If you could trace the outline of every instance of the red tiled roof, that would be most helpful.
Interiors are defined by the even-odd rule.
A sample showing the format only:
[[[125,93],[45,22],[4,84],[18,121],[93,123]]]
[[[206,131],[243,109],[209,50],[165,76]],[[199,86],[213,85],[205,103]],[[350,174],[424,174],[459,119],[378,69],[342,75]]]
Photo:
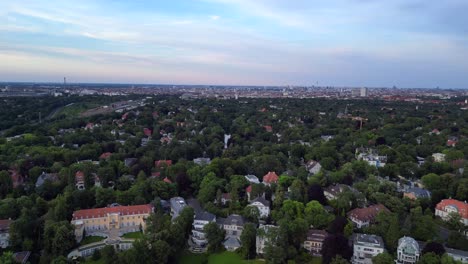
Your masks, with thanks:
[[[120,206],[101,208],[88,209],[75,211],[73,214],[73,220],[85,219],[94,218],[104,217],[108,214],[115,213],[122,215],[148,214],[153,211],[153,206],[150,204],[143,204],[145,205],[124,206]]]
[[[385,211],[389,212],[389,211],[385,206],[381,204],[376,204],[378,205],[374,205],[364,208],[358,208],[354,209],[349,212],[348,213],[348,217],[357,219],[364,222],[365,221],[373,221],[375,217],[376,217],[378,213]]]
[[[265,130],[268,132],[272,132],[272,126],[266,125],[268,126],[264,126]]]
[[[9,227],[11,224],[12,222],[13,224],[13,220],[5,219],[4,220],[0,220],[0,231],[5,230],[5,231],[9,229]]]
[[[144,128],[144,134],[147,136],[151,136],[152,134],[152,130],[148,128]]]
[[[85,177],[84,174],[85,173],[81,171],[77,171],[75,175],[75,180],[76,182],[83,181],[84,181]]]
[[[436,205],[436,209],[438,210],[445,211],[445,207],[450,206],[456,207],[461,217],[465,219],[468,219],[468,203],[460,201],[453,199],[444,199]]]
[[[246,188],[246,192],[249,193],[252,191],[252,186],[250,185]]]
[[[172,181],[168,178],[166,177],[162,180],[167,183],[172,183]]]
[[[99,158],[102,159],[106,159],[108,158],[113,154],[109,152],[104,152],[106,153],[101,154]]]
[[[275,183],[277,182],[279,178],[277,174],[274,172],[268,172],[267,174],[263,176],[263,182],[266,183]]]
[[[159,161],[155,161],[155,167],[159,168],[163,166],[164,166],[168,167],[172,165],[172,160],[157,160]]]

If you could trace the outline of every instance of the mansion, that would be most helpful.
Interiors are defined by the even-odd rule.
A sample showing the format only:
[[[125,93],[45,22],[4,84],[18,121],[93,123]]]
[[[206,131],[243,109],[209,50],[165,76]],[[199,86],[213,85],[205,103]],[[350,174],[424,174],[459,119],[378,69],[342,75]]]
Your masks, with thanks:
[[[114,205],[104,208],[97,208],[74,211],[71,223],[75,228],[75,235],[78,242],[82,240],[84,236],[99,236],[112,238],[116,238],[126,233],[141,231],[146,228],[145,220],[154,210],[153,206],[149,204],[144,205],[124,206]]]

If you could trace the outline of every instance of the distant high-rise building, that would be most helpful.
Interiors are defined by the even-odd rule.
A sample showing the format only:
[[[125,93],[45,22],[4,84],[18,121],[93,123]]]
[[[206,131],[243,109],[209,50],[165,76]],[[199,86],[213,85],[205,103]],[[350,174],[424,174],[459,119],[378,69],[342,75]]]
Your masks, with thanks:
[[[368,95],[368,88],[364,87],[363,86],[360,90],[360,96],[363,97],[367,97]]]

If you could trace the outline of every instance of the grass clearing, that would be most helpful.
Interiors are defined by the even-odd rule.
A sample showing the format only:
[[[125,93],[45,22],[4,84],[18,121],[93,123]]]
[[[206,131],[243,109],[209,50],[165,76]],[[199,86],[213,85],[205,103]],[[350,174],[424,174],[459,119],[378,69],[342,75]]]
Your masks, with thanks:
[[[88,236],[84,237],[80,244],[81,246],[101,241],[105,239],[104,237],[96,236]]]
[[[261,260],[245,260],[241,258],[237,253],[231,252],[225,251],[225,252],[214,254],[208,256],[205,254],[193,254],[188,252],[183,255],[179,260],[178,264],[205,264],[203,263],[212,264],[264,264],[265,262]]]

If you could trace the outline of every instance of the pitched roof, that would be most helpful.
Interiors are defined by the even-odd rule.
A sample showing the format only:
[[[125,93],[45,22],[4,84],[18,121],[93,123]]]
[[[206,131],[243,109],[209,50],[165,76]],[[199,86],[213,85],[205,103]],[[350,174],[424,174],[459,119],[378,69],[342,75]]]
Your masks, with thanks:
[[[167,183],[172,183],[172,181],[167,177],[166,177],[162,180]]]
[[[231,214],[225,219],[224,220],[223,224],[226,225],[230,225],[243,226],[245,222],[242,216],[235,214]]]
[[[10,225],[13,223],[13,220],[5,219],[4,220],[0,220],[0,231],[5,231],[9,230]]]
[[[153,210],[153,206],[150,204],[143,204],[145,205],[123,206],[118,206],[101,208],[87,209],[75,211],[73,214],[73,220],[104,217],[110,214],[116,213],[120,215],[127,215],[146,214],[150,214]]]
[[[412,193],[418,198],[430,198],[431,194],[428,190],[417,187],[412,187],[414,188],[410,188],[404,193]]]
[[[113,154],[109,152],[104,152],[106,153],[102,153],[99,158],[102,159],[107,159]]]
[[[309,229],[307,233],[307,241],[312,241],[323,242],[326,238],[328,236],[328,232],[324,230],[313,229]]]
[[[257,202],[258,202],[264,205],[265,206],[270,206],[270,202],[264,198],[262,197],[258,197],[256,198],[250,202],[251,204]]]
[[[368,207],[362,208],[358,208],[354,209],[349,212],[348,213],[348,217],[357,219],[361,221],[373,221],[377,214],[384,211],[389,211],[385,206],[381,204],[376,204],[378,205],[373,205]]]
[[[15,252],[13,255],[13,257],[17,263],[21,263],[22,264],[27,263],[28,260],[31,253],[30,251],[23,251],[21,252]]]
[[[468,203],[460,201],[453,199],[444,199],[436,205],[436,209],[444,211],[447,206],[451,206],[456,208],[461,217],[465,219],[468,219]]]
[[[156,161],[155,162],[155,167],[159,168],[163,166],[164,166],[168,167],[172,165],[172,160],[158,160]]]
[[[277,182],[279,178],[277,174],[274,172],[268,172],[267,174],[263,176],[263,182],[266,183],[275,183]]]

